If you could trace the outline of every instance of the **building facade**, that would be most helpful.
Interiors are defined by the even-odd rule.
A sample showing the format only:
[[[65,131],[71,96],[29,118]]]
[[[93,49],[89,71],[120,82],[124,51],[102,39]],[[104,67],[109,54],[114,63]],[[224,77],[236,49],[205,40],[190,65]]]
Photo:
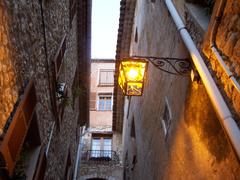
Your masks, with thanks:
[[[76,158],[78,141],[80,136],[79,127],[88,123],[89,114],[88,101],[89,103],[90,76],[91,16],[91,1],[59,0],[48,1],[42,0],[6,1],[4,0],[0,2],[0,60],[0,121],[1,143],[0,148],[1,160],[1,168],[0,179],[20,179],[24,178],[31,179],[71,179],[73,176]]]
[[[115,60],[109,59],[93,59],[91,65],[91,80],[90,103],[90,115],[89,128],[85,129],[85,134],[82,138],[81,157],[80,174],[79,179],[84,180],[94,178],[112,179],[118,180],[122,179],[123,171],[122,172],[121,160],[119,159],[121,152],[121,136],[117,133],[113,133],[112,128],[112,118],[113,96],[114,75],[115,67]]]
[[[192,82],[190,76],[177,76],[161,71],[149,62],[143,95],[139,97],[124,97],[117,83],[117,76],[115,78],[113,120],[113,130],[123,134],[123,149],[124,179],[146,180],[171,179],[238,179],[240,170],[239,157],[239,136],[232,137],[231,133],[239,134],[239,121],[240,115],[239,100],[240,96],[239,89],[239,58],[239,24],[240,20],[238,14],[240,5],[239,1],[208,1],[204,3],[200,1],[174,0],[173,4],[184,23],[186,27],[179,28],[175,24],[169,9],[173,9],[170,1],[136,0],[122,0],[116,57],[116,74],[117,74],[120,61],[123,57],[136,56],[143,56],[166,57],[183,59],[188,57],[192,65]],[[226,128],[227,117],[222,118],[223,112],[219,110],[218,103],[214,97],[220,91],[220,98],[232,118],[232,129]],[[182,40],[187,30],[196,47],[196,51],[189,51],[193,47],[185,44],[187,40]],[[198,60],[194,55],[197,50],[206,66],[207,75],[200,70]],[[231,78],[219,61],[220,56],[232,73]],[[212,83],[216,90],[211,94],[207,78],[213,79]],[[168,65],[165,70],[171,71]]]

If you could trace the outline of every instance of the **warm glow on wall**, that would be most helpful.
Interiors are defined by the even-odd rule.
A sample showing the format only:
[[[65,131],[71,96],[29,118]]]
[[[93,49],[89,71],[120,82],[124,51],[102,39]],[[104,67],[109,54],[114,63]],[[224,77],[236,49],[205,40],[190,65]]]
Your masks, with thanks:
[[[124,94],[128,96],[141,96],[143,91],[143,85],[146,74],[147,66],[147,61],[143,59],[129,58],[121,60],[119,68],[119,72],[118,83],[120,86]]]
[[[0,87],[1,91],[0,96],[0,134],[3,133],[3,130],[5,126],[6,122],[11,114],[18,97],[18,91],[16,83],[16,76],[14,66],[15,65],[12,53],[14,49],[16,49],[11,42],[9,38],[9,33],[11,30],[9,27],[10,20],[10,16],[7,15],[8,11],[4,9],[4,6],[0,6],[0,14],[1,19],[4,19],[4,21],[1,21],[0,36],[1,36],[0,55]]]

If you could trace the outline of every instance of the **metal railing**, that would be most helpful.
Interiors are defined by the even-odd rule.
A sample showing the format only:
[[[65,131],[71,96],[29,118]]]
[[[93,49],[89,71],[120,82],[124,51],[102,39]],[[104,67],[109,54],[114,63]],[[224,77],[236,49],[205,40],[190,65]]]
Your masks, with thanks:
[[[114,151],[110,150],[87,150],[82,152],[82,159],[81,157],[82,163],[99,164],[107,164],[105,165],[118,164],[119,162],[119,158],[118,154]]]

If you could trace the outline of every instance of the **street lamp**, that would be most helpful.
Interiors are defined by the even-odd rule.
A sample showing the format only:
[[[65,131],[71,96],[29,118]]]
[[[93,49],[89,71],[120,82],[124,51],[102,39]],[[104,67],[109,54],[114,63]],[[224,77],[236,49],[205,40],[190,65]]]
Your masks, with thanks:
[[[146,73],[148,65],[148,62],[151,62],[154,66],[163,71],[172,74],[177,75],[181,75],[185,76],[188,75],[191,69],[191,64],[189,60],[188,59],[172,58],[155,57],[139,56],[134,56],[132,57],[124,58],[120,60],[119,70],[118,83],[121,88],[124,95],[129,96],[141,96],[143,92],[144,82],[146,78]]]
[[[124,95],[131,96],[141,96],[143,91],[144,80],[146,76],[146,72],[148,63],[149,62],[144,59],[136,58],[126,58],[121,60],[119,68],[119,73],[118,82],[124,94]]]

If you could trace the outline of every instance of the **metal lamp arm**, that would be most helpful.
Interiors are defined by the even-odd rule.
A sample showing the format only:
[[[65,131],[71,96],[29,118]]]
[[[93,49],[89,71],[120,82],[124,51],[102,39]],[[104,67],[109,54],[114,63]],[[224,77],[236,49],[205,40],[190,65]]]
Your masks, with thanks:
[[[161,70],[167,73],[175,75],[188,76],[190,73],[192,66],[190,60],[187,58],[181,58],[163,57],[145,56],[130,56],[133,58],[147,59],[149,61],[156,67]]]

